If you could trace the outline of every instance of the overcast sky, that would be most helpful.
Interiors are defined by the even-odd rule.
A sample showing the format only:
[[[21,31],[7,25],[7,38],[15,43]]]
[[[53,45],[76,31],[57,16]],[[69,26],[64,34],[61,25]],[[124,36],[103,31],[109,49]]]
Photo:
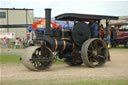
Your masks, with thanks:
[[[23,8],[34,9],[34,16],[37,17],[44,17],[45,14],[44,11],[45,8],[52,8],[52,17],[53,17],[59,14],[66,13],[76,13],[93,14],[107,15],[120,16],[128,16],[128,0],[0,0],[0,7],[3,8]]]

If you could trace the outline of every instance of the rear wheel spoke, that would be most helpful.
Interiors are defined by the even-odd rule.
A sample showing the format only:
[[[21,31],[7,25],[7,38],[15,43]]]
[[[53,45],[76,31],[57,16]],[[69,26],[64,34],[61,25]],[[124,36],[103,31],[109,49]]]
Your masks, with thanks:
[[[90,50],[88,50],[88,55],[92,55],[94,53]]]
[[[99,57],[104,58],[104,56],[100,55],[96,55]]]
[[[97,43],[99,42],[96,41],[93,46],[94,46],[94,49],[97,49]]]
[[[93,44],[90,45],[92,50],[94,50]]]

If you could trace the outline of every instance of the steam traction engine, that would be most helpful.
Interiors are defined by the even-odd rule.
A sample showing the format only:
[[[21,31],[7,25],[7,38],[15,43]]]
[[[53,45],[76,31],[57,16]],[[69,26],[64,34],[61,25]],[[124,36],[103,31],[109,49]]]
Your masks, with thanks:
[[[84,22],[91,20],[95,20],[99,21],[102,19],[111,20],[111,19],[115,20],[119,18],[117,17],[109,16],[91,15],[79,14],[71,13],[67,13],[59,15],[55,17],[56,20],[73,21],[74,21],[74,25],[72,30],[70,29],[50,29],[51,9],[45,9],[46,28],[45,34],[42,34],[42,32],[38,31],[35,32],[36,36],[36,39],[33,40],[33,44],[31,44],[31,46],[25,49],[24,55],[22,57],[22,61],[25,67],[31,70],[39,71],[48,69],[52,64],[54,60],[55,57],[53,56],[57,56],[61,59],[64,59],[64,62],[71,66],[78,66],[84,63],[86,65],[93,68],[95,67],[104,65],[105,63],[108,59],[108,49],[105,42],[104,41],[99,39],[100,38],[91,38],[90,28],[87,23]]]

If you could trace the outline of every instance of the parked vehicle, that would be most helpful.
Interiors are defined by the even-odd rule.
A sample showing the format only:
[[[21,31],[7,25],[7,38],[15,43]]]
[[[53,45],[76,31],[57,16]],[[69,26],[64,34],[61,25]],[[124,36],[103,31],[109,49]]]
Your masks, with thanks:
[[[112,47],[116,47],[120,44],[123,44],[125,48],[128,48],[128,23],[114,23],[110,24],[111,26],[111,43]]]

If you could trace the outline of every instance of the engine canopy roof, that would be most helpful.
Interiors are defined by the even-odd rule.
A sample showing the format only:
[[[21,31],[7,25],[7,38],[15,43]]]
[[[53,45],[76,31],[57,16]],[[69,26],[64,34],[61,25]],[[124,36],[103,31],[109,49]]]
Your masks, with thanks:
[[[57,16],[55,16],[56,21],[57,20],[68,21],[66,20],[71,21],[84,21],[97,20],[105,19],[108,20],[118,20],[119,17],[117,16],[113,16],[101,15],[97,15],[85,14],[71,13],[63,13],[65,14],[61,14]]]

